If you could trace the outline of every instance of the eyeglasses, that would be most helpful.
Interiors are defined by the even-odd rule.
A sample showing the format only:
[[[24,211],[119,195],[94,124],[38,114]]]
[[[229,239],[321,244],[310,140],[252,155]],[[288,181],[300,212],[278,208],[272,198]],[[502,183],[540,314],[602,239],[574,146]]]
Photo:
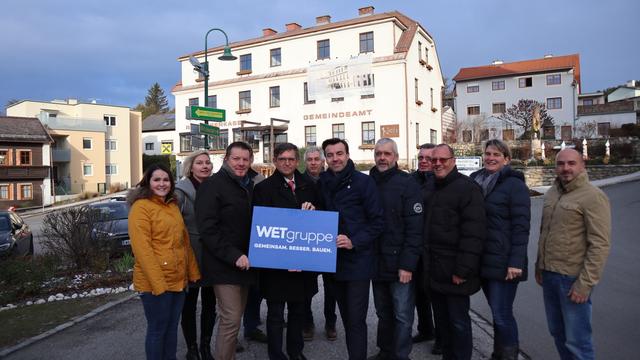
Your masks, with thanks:
[[[453,158],[454,157],[450,157],[446,158],[431,158],[431,162],[434,164],[437,164],[439,162],[444,164],[447,161]]]

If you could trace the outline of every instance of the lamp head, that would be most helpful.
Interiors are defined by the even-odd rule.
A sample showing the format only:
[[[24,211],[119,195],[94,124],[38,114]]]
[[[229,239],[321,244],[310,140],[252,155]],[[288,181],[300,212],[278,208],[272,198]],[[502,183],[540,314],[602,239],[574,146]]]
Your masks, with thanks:
[[[224,61],[232,61],[237,59],[237,57],[233,55],[232,55],[230,47],[226,46],[224,48],[224,53],[217,59]]]

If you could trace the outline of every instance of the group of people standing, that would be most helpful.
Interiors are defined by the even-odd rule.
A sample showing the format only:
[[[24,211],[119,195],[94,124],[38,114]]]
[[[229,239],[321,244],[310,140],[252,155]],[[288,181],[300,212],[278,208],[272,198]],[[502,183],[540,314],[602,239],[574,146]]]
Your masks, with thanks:
[[[357,170],[349,155],[348,142],[335,138],[323,141],[322,148],[310,147],[305,152],[306,173],[298,172],[299,150],[291,143],[278,144],[273,151],[274,174],[264,180],[252,169],[253,149],[242,141],[228,145],[222,168],[213,175],[208,152],[194,153],[185,162],[184,178],[175,185],[169,171],[158,164],[150,167],[136,189],[131,192],[130,235],[135,258],[134,285],[141,297],[148,324],[145,348],[149,359],[175,358],[178,321],[182,313],[182,328],[188,348],[187,359],[234,359],[238,335],[250,287],[256,285],[267,304],[267,339],[269,359],[305,359],[303,342],[313,336],[312,296],[318,291],[317,274],[299,270],[253,269],[248,258],[252,206],[334,211],[339,212],[336,273],[323,275],[325,330],[328,340],[336,340],[336,301],[341,314],[349,359],[367,360],[367,314],[371,284],[377,318],[377,353],[372,359],[409,359],[413,342],[436,339],[432,353],[441,353],[444,359],[471,359],[472,347],[470,296],[482,289],[493,314],[494,348],[492,359],[517,359],[520,344],[513,308],[518,283],[527,279],[527,250],[530,226],[530,200],[523,174],[510,168],[511,153],[506,143],[490,139],[484,146],[484,168],[468,177],[458,172],[451,146],[426,144],[419,149],[417,172],[410,174],[399,169],[397,144],[390,138],[379,139],[374,148],[375,165],[367,175]],[[590,319],[575,320],[576,316],[590,316],[589,291],[598,281],[609,245],[608,200],[597,188],[590,189],[582,161],[563,149],[557,156],[563,167],[558,171],[558,182],[545,203],[535,279],[543,286],[549,327],[563,359],[587,358],[591,332],[583,329]],[[584,196],[596,196],[600,207],[595,220],[591,220]],[[199,292],[202,299],[200,347],[197,343],[195,309]],[[564,194],[578,187],[579,203],[566,202]],[[216,316],[218,321],[214,355],[210,349]],[[416,307],[419,333],[411,338]],[[569,292],[569,301],[559,299],[562,286]],[[583,232],[578,214],[584,215]],[[578,311],[567,303],[584,306]],[[560,214],[569,220],[558,223]],[[286,326],[286,347],[283,334]]]

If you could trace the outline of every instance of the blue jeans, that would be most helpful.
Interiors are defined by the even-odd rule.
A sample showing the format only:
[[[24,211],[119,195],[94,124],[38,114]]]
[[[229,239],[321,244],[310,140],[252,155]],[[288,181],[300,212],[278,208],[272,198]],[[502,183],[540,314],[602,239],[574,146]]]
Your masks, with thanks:
[[[470,297],[463,295],[454,295],[441,293],[431,289],[431,296],[436,328],[441,341],[444,360],[470,360],[472,353],[472,335],[471,320],[469,315],[470,301]]]
[[[591,323],[592,307],[590,298],[583,304],[573,303],[567,295],[577,277],[546,271],[542,271],[544,301],[549,331],[554,338],[555,344],[561,359],[565,360],[578,359],[582,360],[595,358],[592,341],[592,332]]]
[[[518,335],[518,329],[516,321],[513,315],[513,305],[515,298],[518,285],[518,282],[512,282],[497,280],[488,280],[484,279],[482,284],[482,288],[492,313],[494,334],[494,341],[502,347],[507,347],[518,346],[519,342]]]
[[[408,359],[412,349],[412,328],[414,317],[414,283],[410,282],[405,284],[395,281],[383,282],[385,281],[373,281],[373,292],[376,311],[378,317],[377,338],[377,345],[382,353],[393,359],[403,360]]]
[[[176,359],[177,335],[178,325],[185,298],[185,292],[171,292],[167,291],[160,295],[154,295],[149,292],[141,293],[140,297],[143,305],[145,316],[147,320],[147,330],[145,342],[146,359],[151,360],[155,360]]]

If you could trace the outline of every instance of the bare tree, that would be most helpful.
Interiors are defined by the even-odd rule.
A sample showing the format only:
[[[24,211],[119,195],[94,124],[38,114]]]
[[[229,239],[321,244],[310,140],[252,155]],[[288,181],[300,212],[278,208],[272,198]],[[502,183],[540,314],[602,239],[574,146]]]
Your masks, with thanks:
[[[533,114],[536,107],[539,109],[540,120],[540,124],[553,124],[553,119],[547,112],[545,104],[529,99],[520,99],[517,104],[515,104],[510,107],[501,115],[498,118],[511,123],[522,128],[524,133],[521,138],[526,139],[531,138],[531,135],[533,127]]]
[[[590,122],[583,122],[579,125],[577,127],[577,133],[581,135],[580,136],[588,139],[595,138],[597,134],[597,124],[594,120]]]

